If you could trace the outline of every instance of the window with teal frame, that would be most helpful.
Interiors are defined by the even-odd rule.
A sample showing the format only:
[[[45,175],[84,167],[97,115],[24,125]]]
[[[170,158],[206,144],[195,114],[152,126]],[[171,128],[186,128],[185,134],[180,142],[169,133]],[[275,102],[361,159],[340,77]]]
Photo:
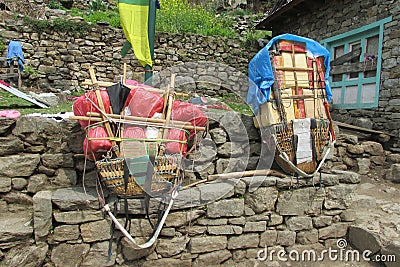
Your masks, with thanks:
[[[344,66],[354,63],[359,63],[357,71],[352,71],[336,74],[331,74],[331,84],[333,96],[332,101],[333,107],[339,109],[350,109],[371,108],[378,107],[379,97],[380,77],[382,58],[382,48],[384,28],[384,24],[392,21],[392,16],[348,32],[322,40],[320,43],[326,47],[330,51],[331,59],[334,60],[344,55],[352,52],[361,49],[361,53],[359,58],[355,58],[343,64]]]

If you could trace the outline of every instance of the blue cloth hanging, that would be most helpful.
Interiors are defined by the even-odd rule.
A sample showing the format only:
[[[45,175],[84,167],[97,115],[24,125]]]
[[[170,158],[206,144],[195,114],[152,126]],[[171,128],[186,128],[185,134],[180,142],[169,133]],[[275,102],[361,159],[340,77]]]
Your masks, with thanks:
[[[18,41],[10,41],[9,45],[8,46],[8,52],[6,58],[6,59],[9,65],[10,64],[15,60],[19,61],[18,62],[19,68],[21,72],[25,69],[23,67],[25,62],[24,55],[23,55],[21,43]]]
[[[328,102],[331,101],[332,93],[331,87],[329,82],[330,60],[330,56],[329,51],[317,42],[311,39],[290,34],[282,34],[271,39],[266,46],[257,53],[250,62],[248,67],[249,87],[247,98],[247,103],[252,106],[254,114],[257,114],[260,105],[268,101],[270,97],[271,88],[274,83],[274,75],[270,59],[269,50],[273,45],[273,44],[279,40],[286,40],[305,43],[307,52],[311,54],[313,57],[324,56],[324,63],[326,71],[325,74],[325,86]]]

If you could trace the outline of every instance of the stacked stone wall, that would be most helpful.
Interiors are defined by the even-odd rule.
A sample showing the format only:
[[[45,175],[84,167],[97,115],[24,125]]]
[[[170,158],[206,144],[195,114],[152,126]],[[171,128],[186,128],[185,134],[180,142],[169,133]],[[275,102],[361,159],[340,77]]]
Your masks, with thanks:
[[[355,218],[345,212],[352,202],[354,183],[360,182],[357,174],[345,171],[325,173],[312,179],[299,179],[258,176],[239,180],[233,179],[205,183],[196,187],[181,190],[156,244],[148,250],[138,250],[124,237],[118,247],[116,241],[121,235],[117,230],[111,260],[107,262],[110,220],[99,207],[98,194],[95,189],[96,173],[93,162],[86,162],[87,171],[83,182],[82,174],[85,161],[81,156],[84,133],[76,122],[66,121],[59,122],[49,118],[23,117],[18,120],[1,119],[1,147],[0,210],[5,216],[1,216],[1,230],[0,255],[7,266],[20,266],[28,262],[35,262],[39,265],[48,263],[60,266],[80,264],[87,266],[99,263],[103,266],[134,264],[149,266],[159,264],[203,266],[218,262],[225,265],[255,263],[258,255],[263,255],[265,248],[285,251],[311,249],[318,251],[333,245],[340,238],[345,237],[348,227]],[[216,113],[220,115],[211,115],[211,129],[199,151],[204,157],[192,172],[187,172],[187,179],[191,180],[205,178],[210,174],[254,168],[258,160],[243,161],[244,157],[255,158],[260,154],[259,133],[249,122],[252,118],[228,112]],[[128,203],[132,216],[131,234],[140,242],[151,234],[151,229],[145,215],[143,199],[132,199]],[[150,210],[153,221],[158,207],[158,201],[150,201]],[[119,203],[119,212],[124,210],[123,203]],[[241,155],[231,151],[246,151]],[[249,149],[233,149],[245,146]],[[86,193],[81,185],[84,181]],[[248,136],[248,140],[243,139],[244,134]],[[120,213],[122,223],[125,217]],[[112,197],[108,199],[112,205]]]

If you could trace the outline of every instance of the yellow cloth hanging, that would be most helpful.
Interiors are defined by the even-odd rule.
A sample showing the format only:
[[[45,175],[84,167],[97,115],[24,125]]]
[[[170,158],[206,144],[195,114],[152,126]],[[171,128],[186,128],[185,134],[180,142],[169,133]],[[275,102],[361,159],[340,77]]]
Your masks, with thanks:
[[[122,27],[124,31],[125,36],[132,46],[135,55],[141,64],[143,66],[147,65],[152,66],[152,61],[149,42],[148,33],[149,1],[150,0],[119,0],[119,7],[120,19]]]

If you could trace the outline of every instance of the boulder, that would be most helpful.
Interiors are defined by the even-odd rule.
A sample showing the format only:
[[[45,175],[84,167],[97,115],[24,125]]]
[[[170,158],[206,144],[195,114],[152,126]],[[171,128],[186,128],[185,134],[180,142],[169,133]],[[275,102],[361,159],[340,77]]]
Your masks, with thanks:
[[[8,177],[0,177],[0,193],[5,193],[10,191],[12,187],[12,179]]]
[[[4,135],[9,132],[11,131],[12,127],[16,122],[16,120],[15,119],[11,119],[3,117],[0,117],[0,135]]]
[[[322,210],[322,206],[324,201],[325,195],[325,188],[320,189],[318,188],[308,187],[306,188],[302,188],[295,190],[288,190],[280,192],[277,200],[276,209],[279,215],[317,215],[321,214]]]
[[[48,168],[52,169],[65,168],[74,168],[73,155],[71,154],[60,154],[62,153],[54,154],[46,153],[42,155],[41,156],[41,160],[43,165]]]
[[[80,224],[95,221],[101,220],[103,219],[103,215],[102,211],[90,210],[75,210],[71,211],[63,212],[55,211],[53,214],[55,221],[59,223],[70,224]]]
[[[369,230],[365,227],[361,226],[350,226],[349,229],[348,235],[348,239],[351,245],[360,251],[370,250],[373,255],[381,250],[382,244],[380,240],[378,235]]]
[[[33,216],[35,237],[36,241],[41,240],[48,235],[50,230],[52,226],[52,200],[51,202],[52,195],[51,191],[40,191],[34,195],[33,199],[34,217]]]
[[[244,234],[237,236],[233,236],[228,239],[227,248],[231,250],[232,249],[254,248],[258,247],[259,241],[260,241],[259,236],[259,234],[253,233],[251,234]]]
[[[85,258],[80,266],[90,267],[93,266],[101,266],[103,267],[114,266],[117,255],[117,253],[116,249],[117,245],[113,243],[112,250],[112,254],[110,258],[109,257],[109,243],[110,242],[106,241],[104,242],[94,243],[91,247]]]
[[[28,185],[27,190],[30,193],[36,193],[44,189],[49,185],[48,181],[48,177],[44,174],[38,174],[30,176]]]
[[[371,160],[368,158],[357,158],[358,172],[359,174],[363,175],[368,174],[370,170]]]
[[[90,249],[90,244],[73,244],[61,243],[53,248],[51,255],[51,259],[52,263],[56,266],[80,266]]]
[[[389,170],[386,172],[385,179],[386,179],[395,183],[400,183],[400,164],[398,163],[396,163],[391,165]]]
[[[175,237],[171,239],[159,239],[156,248],[157,253],[161,255],[162,257],[167,258],[171,257],[180,253],[185,250],[186,246],[186,245],[189,241],[189,239],[183,236],[181,237]]]
[[[77,225],[60,225],[55,228],[52,236],[53,240],[57,241],[58,242],[62,242],[76,240],[79,238],[80,234],[79,226]]]
[[[208,203],[216,201],[222,198],[227,198],[233,196],[234,192],[234,185],[233,183],[225,182],[217,181],[219,182],[213,182],[206,184],[199,185],[197,188],[200,191],[201,203]]]
[[[14,136],[11,136],[7,137],[0,137],[0,156],[2,156],[16,154],[20,153],[24,151],[24,145],[22,140]]]
[[[276,201],[277,201],[278,195],[278,190],[272,187],[261,187],[252,193],[246,193],[245,196],[245,203],[250,206],[253,210],[254,212],[258,214],[268,210],[269,211],[274,210]]]
[[[364,149],[365,152],[370,154],[371,155],[382,155],[384,154],[384,150],[382,145],[380,143],[371,141],[364,141],[366,142],[362,142],[361,145]]]
[[[28,214],[22,213],[24,214],[7,214],[7,216],[0,216],[0,249],[5,249],[13,247],[27,242],[31,237],[33,233],[33,228],[31,224],[30,225],[31,218]]]
[[[231,251],[227,250],[218,250],[220,251],[215,251],[207,253],[201,254],[198,257],[195,261],[194,260],[193,266],[207,266],[218,265],[232,257]]]
[[[0,157],[0,176],[5,176],[13,178],[14,177],[28,177],[32,175],[36,169],[40,161],[40,155],[34,154],[19,154],[15,155]]]
[[[207,217],[211,218],[228,217],[235,217],[240,216],[244,214],[244,199],[228,199],[224,200],[221,200],[207,205]]]
[[[337,174],[341,183],[353,184],[357,184],[361,182],[361,178],[359,174],[354,172],[348,171],[336,170],[332,170],[332,173]]]
[[[328,187],[324,190],[326,190],[326,196],[324,204],[324,207],[329,210],[332,209],[345,209],[349,207],[351,203],[354,196],[353,189],[354,188],[347,186],[349,185],[338,185],[336,186]]]
[[[107,220],[103,219],[105,220],[96,221],[82,224],[80,227],[81,232],[81,236],[84,242],[89,243],[102,241],[107,240],[109,240],[111,236],[110,233],[110,225],[111,223]]]
[[[90,209],[99,209],[99,204],[98,199],[96,193],[92,191],[88,191],[85,193],[81,187],[75,187],[71,188],[63,188],[56,190],[53,196],[52,201],[59,209],[64,210]]]
[[[291,217],[286,220],[286,224],[289,230],[296,231],[309,230],[313,228],[312,220],[311,217],[303,216],[294,216],[292,217]]]
[[[23,178],[12,178],[12,188],[16,190],[23,190],[28,184],[28,183],[27,179]]]
[[[2,265],[10,267],[18,267],[22,266],[27,267],[32,267],[43,266],[45,258],[49,248],[47,244],[42,243],[37,245],[23,246],[18,246],[14,247],[7,252],[3,261],[2,260]]]
[[[202,237],[192,237],[189,243],[189,248],[191,253],[201,253],[215,251],[219,250],[224,249],[227,247],[227,237],[225,236],[206,236]]]

